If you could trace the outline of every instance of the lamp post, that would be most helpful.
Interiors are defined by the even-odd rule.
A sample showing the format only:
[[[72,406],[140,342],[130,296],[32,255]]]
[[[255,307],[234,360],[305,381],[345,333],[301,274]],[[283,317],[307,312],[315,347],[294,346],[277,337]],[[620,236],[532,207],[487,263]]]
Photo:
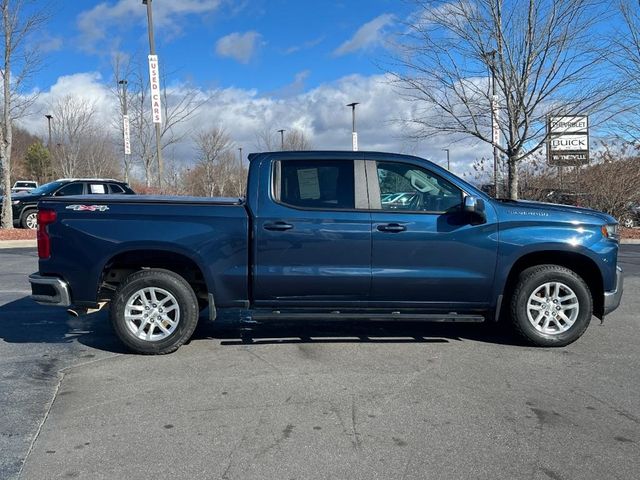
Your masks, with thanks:
[[[158,182],[159,188],[162,188],[163,176],[163,165],[161,143],[161,124],[154,122],[155,128],[158,172]],[[155,48],[154,29],[153,25],[152,0],[142,0],[142,4],[147,6],[148,31],[150,50],[150,55],[156,55]]]
[[[284,150],[284,135],[285,129],[278,129],[280,130],[276,130],[280,133],[281,137],[281,150],[285,151]]]
[[[52,153],[51,149],[52,135],[52,128],[51,124],[53,116],[50,114],[46,114],[44,118],[47,118],[48,124],[48,138],[47,149],[50,163],[52,163]],[[39,165],[40,171],[40,175],[38,179],[41,184],[44,177],[45,178],[48,173],[49,172],[45,172],[45,167],[41,160]]]
[[[346,105],[347,107],[351,107],[352,111],[352,150],[357,152],[358,148],[358,141],[356,127],[356,122],[355,109],[359,102],[354,102]]]
[[[50,114],[46,114],[45,117],[47,118],[48,124],[48,142],[47,147],[50,151],[51,146],[52,136],[51,123],[53,116]]]
[[[242,172],[243,164],[242,147],[240,147],[238,148],[239,152],[239,158],[240,172]]]
[[[450,171],[450,149],[446,148],[448,149],[443,149],[443,151],[446,151],[447,157],[447,170]]]
[[[125,182],[129,183],[129,163],[126,156],[130,154],[129,137],[129,129],[128,106],[127,91],[128,81],[125,79],[118,81],[118,84],[122,86],[123,129],[123,142],[124,158],[123,156],[125,178]]]

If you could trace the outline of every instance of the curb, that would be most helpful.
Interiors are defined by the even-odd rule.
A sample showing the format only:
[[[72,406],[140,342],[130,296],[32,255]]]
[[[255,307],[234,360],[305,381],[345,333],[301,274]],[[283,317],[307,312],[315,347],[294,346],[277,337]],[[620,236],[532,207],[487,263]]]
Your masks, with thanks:
[[[636,245],[640,245],[640,239],[621,239],[620,242],[620,244]]]
[[[0,249],[26,248],[33,248],[37,247],[37,240],[6,240],[4,241],[0,241]]]

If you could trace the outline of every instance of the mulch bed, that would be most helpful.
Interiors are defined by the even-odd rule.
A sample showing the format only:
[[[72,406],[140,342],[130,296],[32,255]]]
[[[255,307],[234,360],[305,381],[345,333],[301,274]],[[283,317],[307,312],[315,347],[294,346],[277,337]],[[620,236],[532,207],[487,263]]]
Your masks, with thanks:
[[[621,238],[626,239],[640,239],[640,228],[630,228],[620,227],[620,230]]]
[[[36,240],[36,230],[18,229],[13,229],[0,229],[0,241],[5,240]]]

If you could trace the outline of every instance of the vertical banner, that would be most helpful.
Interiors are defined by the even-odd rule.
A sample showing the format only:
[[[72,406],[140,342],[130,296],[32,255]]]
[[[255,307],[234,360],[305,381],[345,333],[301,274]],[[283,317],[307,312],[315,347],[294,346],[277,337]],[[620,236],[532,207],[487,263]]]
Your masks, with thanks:
[[[151,93],[152,113],[153,123],[162,124],[161,103],[161,96],[160,83],[158,59],[157,55],[148,55],[149,65],[150,85]]]
[[[493,111],[492,120],[492,141],[494,146],[498,146],[500,143],[500,139],[499,114],[500,114],[498,106],[498,98],[496,94],[492,98],[492,113]]]
[[[130,123],[128,115],[123,115],[123,131],[124,147],[124,151],[125,155],[131,155],[130,130]]]
[[[352,132],[352,150],[354,151],[358,151],[358,136],[357,132]]]

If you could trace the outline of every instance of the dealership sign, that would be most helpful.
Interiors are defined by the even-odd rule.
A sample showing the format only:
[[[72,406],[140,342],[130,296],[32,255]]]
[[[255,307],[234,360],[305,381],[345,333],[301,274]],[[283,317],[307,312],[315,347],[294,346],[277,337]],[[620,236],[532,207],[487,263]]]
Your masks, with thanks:
[[[153,123],[162,123],[161,104],[160,80],[158,59],[157,55],[148,55],[149,64],[150,86],[151,91],[152,113]]]
[[[555,116],[549,118],[547,124],[548,138],[547,147],[548,163],[553,166],[577,166],[589,163],[589,149],[588,116]]]

